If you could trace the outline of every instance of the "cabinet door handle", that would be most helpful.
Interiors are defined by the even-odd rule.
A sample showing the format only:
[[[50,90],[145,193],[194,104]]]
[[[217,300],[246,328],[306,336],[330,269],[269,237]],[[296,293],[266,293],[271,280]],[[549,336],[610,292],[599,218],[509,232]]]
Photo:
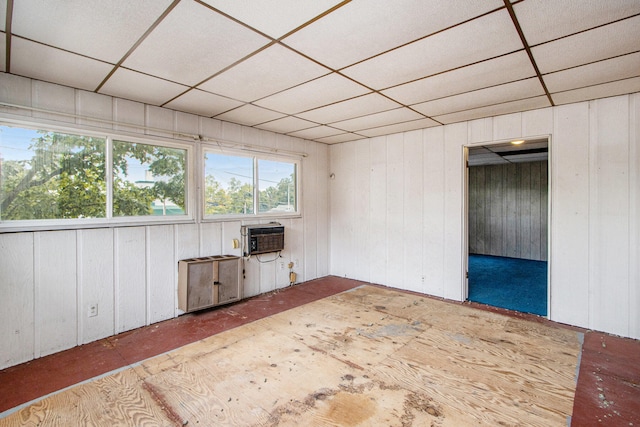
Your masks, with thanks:
[[[222,284],[218,281],[215,281],[214,280],[213,285],[219,285]]]

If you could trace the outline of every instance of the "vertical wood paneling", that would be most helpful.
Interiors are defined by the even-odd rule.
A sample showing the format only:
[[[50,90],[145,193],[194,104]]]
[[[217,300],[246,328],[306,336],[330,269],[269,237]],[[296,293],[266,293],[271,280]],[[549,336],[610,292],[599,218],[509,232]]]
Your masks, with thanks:
[[[493,140],[496,141],[504,140],[521,137],[523,136],[522,127],[522,113],[515,113],[499,116],[493,118]]]
[[[331,267],[333,274],[343,277],[348,277],[348,271],[352,266],[355,259],[352,247],[353,232],[352,228],[353,220],[353,179],[352,162],[354,161],[355,151],[353,144],[340,144],[332,148],[333,154],[331,158],[331,170],[334,177],[331,181],[331,209],[330,213],[331,223],[331,246],[341,248],[340,253],[331,251]]]
[[[630,210],[629,215],[630,219],[629,242],[630,249],[629,256],[629,280],[630,286],[629,309],[630,313],[629,330],[629,336],[636,339],[640,339],[640,262],[636,262],[640,257],[640,92],[630,96],[630,148],[629,152],[630,166],[629,180],[630,186],[629,192],[630,196]]]
[[[462,237],[463,211],[462,192],[463,166],[463,146],[466,142],[467,134],[466,122],[445,126],[444,133],[444,164],[445,170],[444,195],[444,280],[443,297],[459,301],[464,299],[464,282]]]
[[[531,136],[543,136],[551,134],[553,130],[553,108],[542,108],[544,109],[532,110],[521,113],[522,123],[522,135]]]
[[[444,196],[445,176],[444,127],[424,129],[423,138],[424,144],[423,157],[424,161],[423,174],[424,189],[423,214],[423,260],[424,292],[433,295],[444,296],[444,233],[445,227]]]
[[[158,136],[170,138],[173,136],[174,117],[175,111],[149,105],[145,105],[145,124],[149,129],[144,130],[146,135]],[[165,129],[169,132],[163,132],[155,129]]]
[[[150,324],[174,317],[176,308],[177,263],[178,259],[175,253],[174,226],[168,225],[150,226],[146,227],[147,280],[146,284],[147,292],[147,323]]]
[[[81,296],[78,308],[78,315],[80,322],[80,331],[79,340],[82,344],[94,341],[114,334],[114,260],[113,229],[89,229],[77,231],[78,269],[78,285],[81,290]],[[98,315],[93,317],[88,316],[89,305],[98,304]]]
[[[423,132],[419,130],[406,133],[404,140],[404,156],[403,163],[404,181],[403,188],[405,193],[403,210],[404,218],[404,242],[403,246],[404,254],[403,258],[404,266],[403,282],[406,289],[423,292],[423,246],[423,207],[424,194],[423,167]]]
[[[469,203],[472,207],[469,212],[469,223],[475,225],[469,227],[469,253],[539,260],[546,260],[546,238],[542,240],[541,235],[546,232],[548,219],[546,214],[547,198],[546,162],[506,164],[484,166],[475,166],[470,168]],[[485,217],[485,212],[491,213]]]
[[[147,317],[146,292],[146,258],[145,254],[146,240],[146,232],[144,227],[128,227],[115,230],[115,254],[116,272],[115,276],[116,308],[116,332],[118,333],[134,329],[145,325]]]
[[[76,295],[77,291],[76,274],[76,231],[52,231],[35,233],[35,259],[34,270],[36,278],[37,295],[36,302],[36,314],[37,324],[36,329],[39,344],[36,348],[36,358],[75,346],[78,342],[77,331],[78,310]]]
[[[386,186],[387,190],[386,207],[387,226],[386,230],[387,238],[386,254],[387,264],[387,280],[385,284],[394,287],[403,287],[404,262],[405,230],[403,213],[405,193],[403,188],[404,184],[404,134],[394,134],[386,137],[387,141],[387,179]]]
[[[13,233],[11,234],[0,234],[0,299],[2,306],[0,313],[0,368],[14,365],[29,360],[34,357],[34,274],[33,270],[34,260],[33,233]]]
[[[354,197],[354,239],[353,248],[355,257],[354,264],[354,277],[367,282],[371,281],[369,265],[372,263],[370,247],[371,243],[370,212],[370,176],[371,166],[370,141],[365,139],[354,143],[356,151],[356,162],[354,166],[354,191],[352,192]]]
[[[3,101],[10,104],[26,106],[32,106],[32,80],[10,74],[0,73],[0,95]],[[26,110],[0,106],[0,112],[9,115],[16,115],[30,117],[32,114],[30,110]]]
[[[200,248],[199,253],[204,256],[215,255],[223,255],[222,244],[223,236],[221,227],[221,223],[201,223],[199,227],[200,241]],[[240,225],[238,225],[238,236],[239,234]],[[238,237],[240,243],[241,241],[239,237]]]
[[[113,98],[113,115],[114,119],[118,124],[114,126],[115,130],[138,133],[142,133],[145,131],[139,126],[144,126],[145,120],[145,108],[144,104],[118,98]],[[127,124],[133,124],[137,126],[127,126]]]
[[[110,129],[112,128],[112,124],[108,122],[113,121],[113,102],[112,97],[85,91],[76,91],[76,113],[82,116],[97,118],[105,120],[107,122],[93,120],[77,119],[77,124],[82,125]]]
[[[233,240],[237,239],[241,242],[241,225],[242,225],[240,221],[228,221],[223,223],[222,224],[222,235],[221,239],[222,247],[222,253],[226,255],[230,255],[241,256],[241,248],[233,249]],[[202,253],[199,255],[205,256],[208,254],[206,253]]]
[[[302,189],[301,196],[302,200],[304,235],[304,258],[300,259],[305,263],[302,267],[305,279],[310,280],[318,277],[318,264],[317,260],[318,250],[318,219],[321,214],[318,200],[319,190],[319,180],[327,180],[327,176],[320,176],[318,172],[318,157],[316,151],[317,144],[307,141],[305,147],[305,151],[310,155],[302,160]]]
[[[558,106],[554,111],[554,126],[550,157],[552,164],[552,191],[551,242],[550,278],[551,292],[550,317],[554,320],[565,323],[585,326],[589,324],[589,181],[589,107],[587,103]]]
[[[371,231],[370,240],[370,254],[372,261],[370,267],[370,274],[371,282],[375,283],[384,284],[388,283],[387,278],[387,249],[388,245],[386,232],[387,228],[387,210],[386,206],[387,194],[387,141],[385,137],[377,137],[370,140],[371,167],[370,182],[371,193],[370,198],[370,227]],[[339,250],[332,246],[331,255],[335,254],[339,257]]]
[[[75,114],[75,90],[69,87],[33,80],[32,85],[32,106],[41,109],[55,111],[71,115]],[[33,112],[33,117],[36,119],[53,120],[65,123],[74,123],[75,119],[71,116],[61,115],[53,113]]]
[[[621,255],[629,253],[629,104],[625,96],[598,100],[591,103],[591,123],[593,127],[591,135],[591,152],[595,157],[593,163],[595,174],[590,196],[592,206],[590,270],[591,271],[590,292],[594,298],[590,298],[591,324],[607,331],[626,336],[628,332],[629,304],[629,258]]]
[[[317,225],[317,256],[316,260],[317,266],[317,277],[323,277],[329,274],[329,258],[330,254],[329,241],[330,232],[329,219],[329,149],[327,145],[321,144],[316,144],[317,154],[317,215],[316,221]]]
[[[304,266],[303,262],[304,258],[304,220],[300,218],[294,218],[290,220],[290,232],[285,235],[288,241],[287,243],[289,254],[289,261],[294,262],[293,270],[297,275],[297,279],[296,284],[305,281]],[[290,282],[288,276],[285,283],[287,286]],[[287,276],[290,270],[287,269]]]

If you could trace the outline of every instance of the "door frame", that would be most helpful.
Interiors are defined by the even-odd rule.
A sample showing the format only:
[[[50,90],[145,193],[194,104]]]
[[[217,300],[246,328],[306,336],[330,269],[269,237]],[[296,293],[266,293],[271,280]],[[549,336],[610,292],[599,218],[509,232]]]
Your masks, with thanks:
[[[551,134],[544,134],[535,136],[523,137],[516,137],[504,140],[496,140],[472,143],[463,145],[463,156],[462,203],[463,220],[462,241],[462,291],[463,301],[468,301],[469,288],[468,277],[469,243],[469,169],[468,160],[470,148],[474,148],[502,144],[518,139],[529,140],[547,138],[547,235],[547,241],[546,245],[547,255],[547,312],[546,319],[552,320],[551,309],[552,283],[551,279],[552,263],[552,237],[551,233],[552,227],[552,164],[552,138]]]

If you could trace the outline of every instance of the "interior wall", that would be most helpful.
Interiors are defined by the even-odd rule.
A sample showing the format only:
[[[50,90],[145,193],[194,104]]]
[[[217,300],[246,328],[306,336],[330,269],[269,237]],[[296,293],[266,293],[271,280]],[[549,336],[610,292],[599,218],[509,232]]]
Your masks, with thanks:
[[[546,161],[473,166],[468,169],[468,231],[469,253],[543,261],[547,261],[548,211],[548,170]]]
[[[549,243],[550,247],[550,318],[555,321],[634,338],[640,338],[640,209],[640,93],[481,119],[330,146],[330,172],[336,176],[330,182],[330,274],[388,285],[460,301],[465,297],[465,269],[463,264],[466,243],[464,221],[465,211],[463,187],[464,171],[463,146],[520,138],[550,135],[551,203]]]
[[[186,258],[222,254],[241,255],[240,249],[232,249],[232,239],[240,239],[241,221],[194,223],[70,230],[0,233],[0,369],[98,339],[177,316],[177,261]],[[0,117],[89,129],[106,128],[115,132],[145,133],[129,124],[183,132],[259,146],[304,152],[309,155],[302,160],[301,193],[303,217],[275,219],[285,225],[285,250],[281,253],[285,267],[280,269],[280,263],[259,263],[254,259],[245,264],[245,296],[257,295],[290,285],[287,262],[292,261],[299,282],[325,276],[328,272],[328,149],[325,145],[157,107],[0,73],[0,102],[114,121],[115,125],[23,109],[0,107]],[[88,318],[88,305],[98,303],[98,316]]]

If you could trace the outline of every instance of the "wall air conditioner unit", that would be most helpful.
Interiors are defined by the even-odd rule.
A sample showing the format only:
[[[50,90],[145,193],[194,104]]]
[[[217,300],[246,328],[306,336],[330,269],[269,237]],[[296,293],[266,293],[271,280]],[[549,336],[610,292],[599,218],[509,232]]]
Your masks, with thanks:
[[[284,250],[284,227],[278,223],[254,225],[245,226],[246,244],[245,248],[246,248],[245,256],[249,256],[254,255],[272,252],[278,252]]]

